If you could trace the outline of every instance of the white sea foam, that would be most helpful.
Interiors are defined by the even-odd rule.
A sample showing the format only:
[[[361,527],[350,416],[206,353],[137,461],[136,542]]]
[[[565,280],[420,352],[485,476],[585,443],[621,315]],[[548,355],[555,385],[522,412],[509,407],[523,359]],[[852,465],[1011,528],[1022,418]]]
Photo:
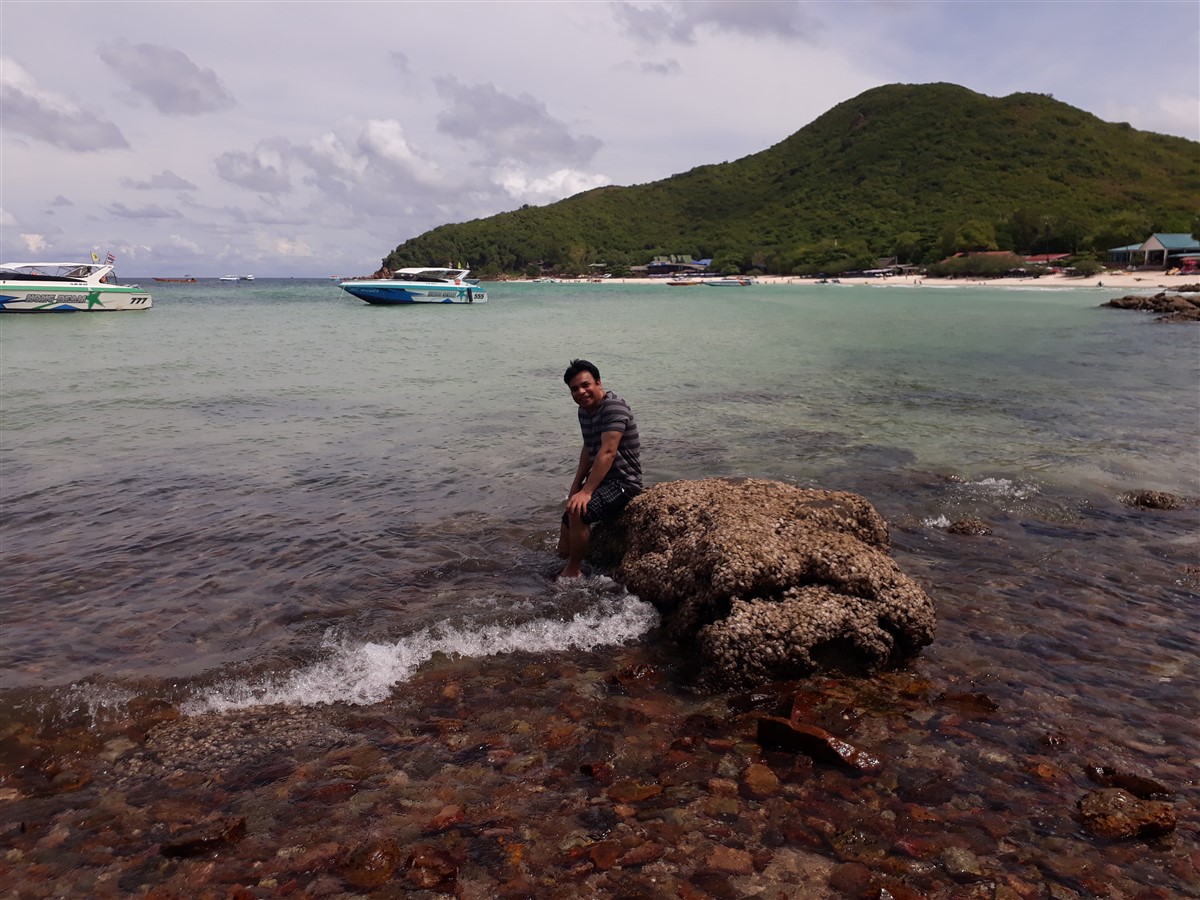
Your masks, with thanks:
[[[85,682],[73,684],[53,693],[51,701],[40,703],[42,717],[49,721],[65,723],[81,715],[95,726],[120,718],[136,694],[132,691],[116,685]]]
[[[927,518],[923,520],[923,524],[927,527],[944,529],[949,527],[951,523],[949,519],[944,515],[938,515],[940,516]]]
[[[395,686],[411,678],[419,667],[438,653],[459,657],[484,657],[513,652],[556,652],[572,649],[587,651],[636,639],[658,624],[658,612],[649,604],[630,594],[604,597],[566,621],[540,617],[520,624],[499,624],[457,627],[432,626],[391,643],[348,642],[331,633],[326,636],[327,659],[294,672],[260,681],[233,681],[211,687],[180,706],[184,713],[191,715],[278,704],[313,705],[338,702],[368,704],[386,700]]]
[[[969,488],[981,489],[983,492],[999,496],[1020,499],[1025,499],[1037,493],[1037,488],[1032,485],[1017,483],[1009,479],[988,477],[972,482],[968,482],[965,486]]]

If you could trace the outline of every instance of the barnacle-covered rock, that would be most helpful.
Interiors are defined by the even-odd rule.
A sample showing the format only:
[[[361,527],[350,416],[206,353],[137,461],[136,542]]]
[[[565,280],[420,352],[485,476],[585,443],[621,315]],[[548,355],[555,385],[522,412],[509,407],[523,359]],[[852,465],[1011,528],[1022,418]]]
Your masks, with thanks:
[[[887,525],[867,500],[853,493],[802,489],[775,481],[707,479],[657,484],[631,502],[624,513],[624,556],[618,573],[629,589],[660,608],[670,637],[697,646],[706,678],[735,683],[794,677],[821,668],[869,669],[902,661],[932,641],[936,618],[930,598],[889,557]]]

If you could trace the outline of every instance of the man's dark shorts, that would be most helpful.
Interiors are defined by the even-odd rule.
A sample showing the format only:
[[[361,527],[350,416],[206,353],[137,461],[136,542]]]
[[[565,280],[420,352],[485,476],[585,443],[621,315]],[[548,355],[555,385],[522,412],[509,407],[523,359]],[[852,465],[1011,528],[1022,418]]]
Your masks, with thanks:
[[[635,488],[618,481],[602,482],[593,494],[589,502],[583,518],[584,523],[590,526],[615,519],[638,492]],[[562,519],[562,525],[569,525],[569,515],[564,512]]]

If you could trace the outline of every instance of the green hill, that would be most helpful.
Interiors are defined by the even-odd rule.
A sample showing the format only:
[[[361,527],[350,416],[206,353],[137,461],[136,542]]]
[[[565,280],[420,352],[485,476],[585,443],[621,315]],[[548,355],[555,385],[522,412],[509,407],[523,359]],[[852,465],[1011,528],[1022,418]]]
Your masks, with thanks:
[[[650,184],[595,189],[544,207],[527,207],[470,222],[441,226],[404,242],[383,260],[389,268],[458,260],[482,275],[524,271],[535,264],[582,273],[589,263],[600,262],[617,269],[671,253],[714,258],[718,268],[788,273],[850,267],[891,255],[912,262],[933,261],[957,250],[1006,249],[1022,253],[1097,250],[1143,240],[1150,231],[1192,232],[1200,206],[1200,143],[1106,122],[1045,95],[1024,93],[994,99],[951,84],[885,85],[841,103],[777,145],[733,162],[701,167]]]

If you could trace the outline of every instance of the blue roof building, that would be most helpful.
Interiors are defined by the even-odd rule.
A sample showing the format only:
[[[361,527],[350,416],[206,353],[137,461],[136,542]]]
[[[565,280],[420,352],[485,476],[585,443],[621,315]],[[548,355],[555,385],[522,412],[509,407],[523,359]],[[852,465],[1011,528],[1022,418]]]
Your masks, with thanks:
[[[1170,233],[1154,233],[1141,246],[1140,250],[1144,255],[1144,266],[1168,269],[1180,266],[1184,255],[1200,253],[1200,242],[1190,234]]]
[[[1154,233],[1145,242],[1107,249],[1106,254],[1108,264],[1113,265],[1168,269],[1181,267],[1186,259],[1200,254],[1200,242],[1190,234],[1182,233]]]

